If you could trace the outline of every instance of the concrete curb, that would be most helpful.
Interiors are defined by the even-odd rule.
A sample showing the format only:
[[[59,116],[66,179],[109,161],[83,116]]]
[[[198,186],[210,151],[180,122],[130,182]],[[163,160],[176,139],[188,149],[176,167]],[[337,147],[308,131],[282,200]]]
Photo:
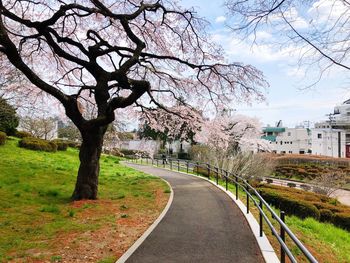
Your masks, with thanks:
[[[166,206],[165,207],[162,212],[149,228],[145,231],[139,239],[137,239],[133,245],[115,262],[118,263],[124,263],[136,250],[146,239],[162,220],[168,211],[173,201],[174,193],[172,188],[170,184],[165,180],[161,178],[160,179],[167,183],[170,188],[171,191],[169,199]]]
[[[246,219],[251,229],[260,249],[264,259],[266,263],[279,263],[280,261],[269,241],[264,233],[261,238],[259,232],[259,224],[254,217],[251,212],[248,215],[246,212],[246,207],[241,200],[236,200],[235,195],[229,191],[228,191],[223,187],[208,179],[203,177],[175,170],[171,170],[166,168],[154,166],[154,167],[158,168],[191,176],[205,180],[209,182],[227,194],[236,204],[239,208]]]

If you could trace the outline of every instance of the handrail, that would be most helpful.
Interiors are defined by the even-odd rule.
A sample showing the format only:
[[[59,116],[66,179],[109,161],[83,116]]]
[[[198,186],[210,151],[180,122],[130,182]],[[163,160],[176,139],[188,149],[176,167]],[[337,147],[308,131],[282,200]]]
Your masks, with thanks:
[[[247,195],[247,213],[249,213],[249,200],[251,199],[259,211],[260,216],[260,220],[259,224],[260,228],[260,236],[262,236],[263,223],[262,218],[264,219],[275,237],[281,246],[281,262],[285,263],[285,256],[286,254],[292,263],[297,262],[297,261],[291,251],[288,247],[285,241],[284,233],[287,233],[290,238],[301,251],[308,260],[310,262],[315,263],[319,262],[315,258],[287,226],[284,221],[284,212],[281,211],[282,220],[253,186],[249,184],[247,180],[235,174],[207,163],[199,162],[195,162],[188,160],[184,160],[172,158],[168,158],[169,163],[166,164],[173,170],[173,161],[175,161],[177,165],[176,169],[180,172],[181,168],[186,168],[186,172],[189,173],[190,164],[193,165],[192,170],[193,174],[195,172],[194,168],[199,166],[208,170],[208,179],[213,171],[216,175],[216,184],[219,184],[219,176],[225,180],[226,184],[226,191],[227,189],[227,182],[229,181],[235,185],[236,191],[236,199],[238,199],[238,190],[240,186]],[[280,226],[280,235],[262,208],[265,206],[272,216],[278,223]],[[158,167],[159,165],[159,160],[163,161],[162,166],[166,166],[164,159],[160,158],[153,159],[146,157],[140,157],[134,156],[133,160],[137,162],[138,158],[142,161],[145,158],[148,165],[148,159],[152,159],[152,166],[154,163],[155,159]],[[252,192],[258,200],[258,201],[253,197]],[[181,165],[185,162],[185,166]]]

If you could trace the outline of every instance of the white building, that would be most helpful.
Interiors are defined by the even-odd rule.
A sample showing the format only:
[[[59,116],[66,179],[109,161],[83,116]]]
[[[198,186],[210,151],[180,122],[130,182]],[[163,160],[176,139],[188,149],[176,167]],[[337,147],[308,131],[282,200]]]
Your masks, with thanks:
[[[312,153],[316,155],[321,155],[333,157],[338,157],[343,158],[350,157],[349,154],[347,155],[346,148],[347,150],[346,141],[346,131],[341,129],[335,129],[328,127],[330,128],[316,128],[312,130]],[[324,125],[320,126],[323,127]]]
[[[281,127],[281,125],[277,125],[277,127],[265,127],[263,130],[264,134],[261,139],[265,139],[269,141],[269,145],[272,152],[284,154],[284,153],[291,154],[305,154],[311,152],[311,141],[312,139],[311,134],[311,130],[307,128],[300,128],[302,127],[293,128]]]

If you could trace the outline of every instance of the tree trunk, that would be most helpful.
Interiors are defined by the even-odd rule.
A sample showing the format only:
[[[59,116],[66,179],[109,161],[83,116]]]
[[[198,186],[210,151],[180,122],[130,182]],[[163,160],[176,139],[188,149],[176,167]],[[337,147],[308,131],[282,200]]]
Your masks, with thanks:
[[[98,178],[99,174],[100,166],[99,162],[103,144],[103,137],[106,130],[105,127],[98,127],[100,128],[90,129],[82,132],[82,142],[79,155],[80,162],[80,166],[78,171],[78,175],[74,191],[72,196],[72,200],[92,199],[93,200],[97,199],[98,187]]]

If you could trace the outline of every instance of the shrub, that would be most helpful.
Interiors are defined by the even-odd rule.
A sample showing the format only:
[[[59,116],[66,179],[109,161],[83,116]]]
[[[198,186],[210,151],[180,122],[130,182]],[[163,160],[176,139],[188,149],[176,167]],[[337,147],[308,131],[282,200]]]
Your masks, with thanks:
[[[32,137],[32,134],[28,132],[22,131],[16,131],[15,133],[15,137],[22,138],[28,137]]]
[[[36,138],[30,137],[26,137],[19,141],[19,146],[23,148],[40,151],[55,152],[57,151],[57,144],[54,143],[54,142]]]
[[[273,179],[268,178],[267,177],[266,182],[269,184],[273,183]]]
[[[320,221],[323,222],[332,222],[333,220],[333,215],[334,215],[332,211],[328,209],[321,209],[319,210],[320,214]]]
[[[268,202],[286,212],[286,214],[293,215],[295,215],[301,218],[311,217],[316,219],[319,220],[320,218],[320,213],[317,208],[313,205],[309,203],[300,200],[296,200],[285,196],[280,195],[272,190],[268,189],[261,188],[261,194],[264,199]]]
[[[179,159],[190,160],[190,157],[188,153],[184,152],[179,152],[178,155],[177,159],[178,158]]]
[[[64,140],[56,139],[51,141],[57,145],[57,150],[60,151],[66,151],[68,147],[68,143]]]
[[[333,219],[333,224],[342,228],[346,230],[350,231],[350,213],[335,213]]]
[[[6,133],[2,132],[0,132],[0,145],[4,145],[7,137]]]
[[[296,184],[294,183],[289,182],[288,184],[287,182],[287,186],[293,188],[297,187],[296,186]]]
[[[208,177],[208,174],[211,176],[215,176],[216,174],[215,175],[214,171],[210,171],[210,172],[209,174],[208,171],[207,167],[201,166],[202,165],[197,165],[193,167],[193,171],[198,174],[202,175],[206,177]]]
[[[15,108],[8,103],[5,99],[1,98],[0,99],[0,131],[1,131],[9,135],[14,135],[19,122],[18,116],[17,116]]]
[[[70,140],[66,140],[68,141],[64,141],[68,144],[68,146],[72,148],[76,148],[79,149],[81,145],[79,142],[72,141]]]
[[[312,190],[311,189],[312,187],[308,185],[304,184],[303,184],[299,186],[301,187],[300,188],[306,191]]]

